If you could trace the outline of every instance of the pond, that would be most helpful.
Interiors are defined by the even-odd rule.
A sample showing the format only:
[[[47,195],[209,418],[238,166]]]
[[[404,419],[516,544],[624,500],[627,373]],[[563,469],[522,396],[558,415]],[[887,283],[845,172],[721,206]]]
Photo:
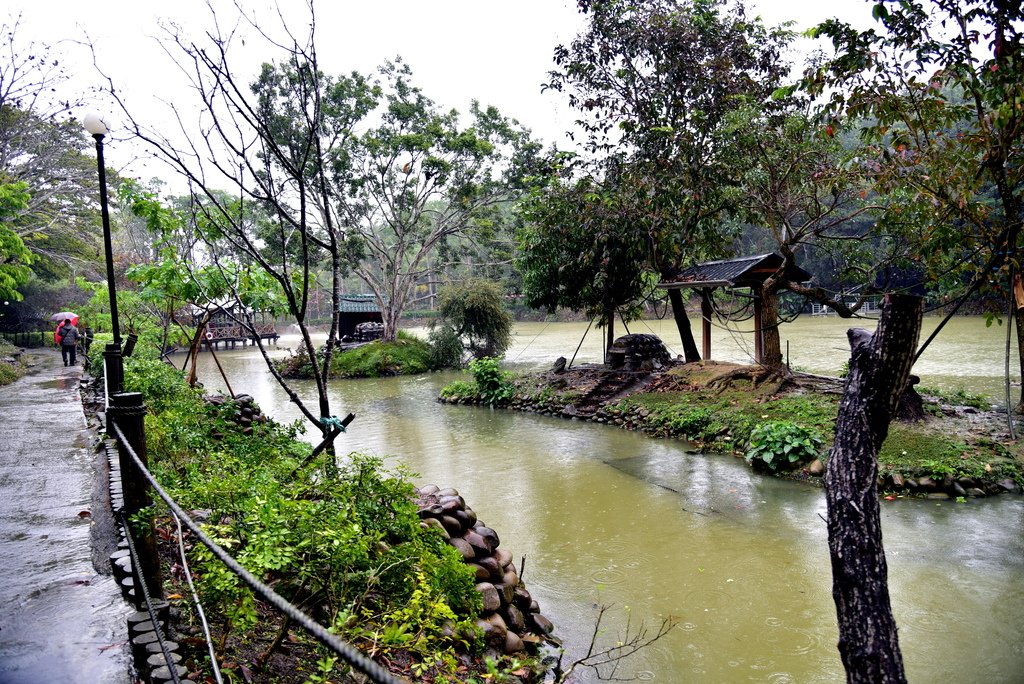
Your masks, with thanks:
[[[610,606],[598,642],[612,646],[629,625],[654,630],[665,616],[680,623],[668,636],[621,665],[615,676],[670,682],[836,682],[844,678],[838,652],[822,490],[810,486],[758,476],[739,458],[688,452],[685,443],[653,439],[606,426],[537,415],[435,403],[440,387],[461,375],[444,373],[404,378],[337,381],[332,384],[332,405],[339,416],[353,411],[357,417],[337,445],[342,452],[359,451],[385,456],[389,465],[407,464],[417,483],[456,487],[519,562],[525,557],[524,580],[572,654],[586,648],[600,607]],[[883,525],[891,594],[909,681],[1019,682],[1024,668],[1024,500],[1015,495],[963,503],[903,499],[883,503]],[[997,393],[1003,365],[1001,329],[986,329],[980,319],[958,319],[961,338],[943,340],[915,368],[927,384]],[[783,329],[792,365],[834,374],[847,356],[844,332],[849,322],[806,318]],[[559,355],[571,357],[587,325],[574,323],[518,324],[516,342],[507,355],[511,365],[521,368],[548,366]],[[298,413],[268,374],[259,355],[250,348],[217,353],[236,392],[251,393],[267,413],[281,420],[296,420]],[[717,330],[713,358],[743,361],[744,339]],[[200,378],[211,390],[222,385],[209,353],[201,356]],[[600,359],[600,336],[590,331],[576,362]],[[631,324],[633,332],[655,332],[672,341],[668,320]],[[315,396],[311,383],[299,383],[298,392],[305,400]],[[298,343],[286,337],[280,346]]]

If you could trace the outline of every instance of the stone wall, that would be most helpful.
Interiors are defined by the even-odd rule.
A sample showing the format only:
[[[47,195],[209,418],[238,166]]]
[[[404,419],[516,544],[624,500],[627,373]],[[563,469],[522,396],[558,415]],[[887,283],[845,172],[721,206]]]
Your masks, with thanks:
[[[540,613],[538,602],[533,599],[516,570],[511,552],[499,547],[500,541],[497,533],[482,522],[455,489],[442,489],[435,485],[427,485],[417,490],[417,500],[422,526],[438,529],[450,544],[459,551],[467,565],[475,571],[477,582],[476,589],[481,595],[484,611],[476,623],[483,631],[487,644],[497,650],[507,654],[516,653],[549,639],[554,625]]]

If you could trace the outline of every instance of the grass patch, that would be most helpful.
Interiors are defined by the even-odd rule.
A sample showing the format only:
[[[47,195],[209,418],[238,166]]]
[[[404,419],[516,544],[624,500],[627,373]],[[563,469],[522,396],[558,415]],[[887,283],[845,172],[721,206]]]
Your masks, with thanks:
[[[18,352],[18,347],[5,340],[0,339],[0,359],[12,359],[12,361],[6,361],[0,360],[0,386],[4,386],[12,383],[26,374],[27,370],[26,366],[19,361],[15,360],[14,354]]]
[[[329,377],[338,378],[382,377],[423,373],[434,369],[431,363],[431,344],[413,335],[400,331],[396,340],[392,342],[376,341],[345,351],[336,351],[332,356]],[[301,351],[274,362],[277,369],[285,378],[313,379],[314,367],[305,351]],[[323,354],[322,347],[317,354]]]

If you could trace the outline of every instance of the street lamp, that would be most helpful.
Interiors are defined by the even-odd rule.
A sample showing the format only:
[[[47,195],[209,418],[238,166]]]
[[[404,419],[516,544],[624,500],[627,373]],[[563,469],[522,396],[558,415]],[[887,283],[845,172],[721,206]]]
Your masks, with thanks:
[[[106,345],[103,353],[105,370],[106,392],[108,400],[110,396],[121,392],[123,383],[123,361],[121,351],[121,341],[118,317],[108,204],[103,147],[103,140],[108,130],[105,122],[96,113],[88,113],[83,120],[83,125],[96,141],[97,160],[102,220],[113,339],[113,343]]]
[[[97,113],[88,113],[83,120],[83,125],[96,141],[97,161],[103,232],[111,318],[113,337],[114,343],[120,348],[121,341],[118,316],[110,227],[103,147],[103,140],[108,130],[107,125]]]

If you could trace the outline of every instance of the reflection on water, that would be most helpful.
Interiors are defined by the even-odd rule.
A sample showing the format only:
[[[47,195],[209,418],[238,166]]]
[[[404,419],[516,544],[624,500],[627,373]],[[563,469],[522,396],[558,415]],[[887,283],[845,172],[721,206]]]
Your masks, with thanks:
[[[434,400],[440,387],[460,375],[435,374],[418,377],[334,382],[331,389],[334,413],[355,412],[357,419],[340,439],[338,448],[386,455],[390,464],[405,463],[418,473],[417,482],[457,487],[484,522],[496,529],[518,564],[525,558],[524,579],[572,652],[585,647],[601,605],[612,605],[603,637],[609,645],[622,636],[628,620],[651,629],[664,617],[675,617],[680,625],[666,638],[627,663],[616,676],[668,682],[841,682],[822,492],[811,487],[755,476],[741,459],[688,453],[682,443],[655,440],[606,426],[483,408],[440,405]],[[1024,544],[1021,540],[1024,504],[1018,497],[958,503],[898,500],[883,506],[883,522],[892,597],[909,681],[1019,681],[1024,664]],[[571,356],[586,325],[541,323],[521,326],[509,356],[521,367],[549,365],[557,355]],[[253,395],[265,411],[283,421],[300,417],[250,349],[218,353],[234,385]],[[817,363],[840,364],[847,322],[810,320],[811,330],[803,335],[823,348],[813,351],[807,342],[790,343],[791,362],[819,371],[837,370]],[[938,360],[983,357],[998,348],[981,326],[963,326],[974,354],[953,347],[939,348]],[[600,338],[591,331],[577,361],[596,361],[600,356]],[[204,354],[200,378],[210,387],[220,386],[213,362]],[[975,366],[996,377],[1002,362],[984,357]],[[298,383],[298,394],[307,401],[316,395],[311,383]],[[728,348],[727,339],[715,341],[716,358],[727,358]],[[953,363],[935,372],[956,375]]]

